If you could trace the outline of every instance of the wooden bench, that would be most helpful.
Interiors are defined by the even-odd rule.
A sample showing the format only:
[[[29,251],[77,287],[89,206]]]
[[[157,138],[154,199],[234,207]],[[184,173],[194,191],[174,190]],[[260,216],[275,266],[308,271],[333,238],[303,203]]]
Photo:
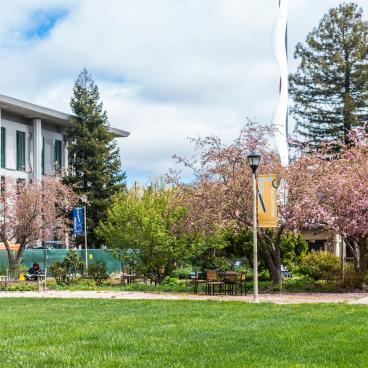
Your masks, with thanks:
[[[9,285],[20,284],[33,284],[31,285],[37,284],[38,290],[38,292],[45,291],[46,291],[46,276],[44,275],[38,275],[36,280],[26,280],[20,279],[20,275],[18,272],[11,274],[7,269],[7,275],[5,276],[0,276],[0,285],[5,287],[4,288],[6,293],[8,291],[8,287]]]

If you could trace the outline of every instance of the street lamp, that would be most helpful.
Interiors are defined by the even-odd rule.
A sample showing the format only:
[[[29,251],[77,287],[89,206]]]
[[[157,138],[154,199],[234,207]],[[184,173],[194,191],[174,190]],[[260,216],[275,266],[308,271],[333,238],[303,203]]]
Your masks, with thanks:
[[[86,272],[88,268],[88,256],[87,237],[87,218],[86,220],[87,215],[86,206],[87,208],[88,199],[86,195],[84,194],[80,197],[81,201],[84,205],[83,207],[84,211],[84,236],[85,254],[85,262]]]
[[[253,195],[253,268],[254,290],[254,302],[259,304],[258,293],[258,265],[257,242],[257,200],[256,177],[256,172],[260,162],[261,158],[261,154],[257,152],[251,152],[247,157],[250,167],[252,171]]]

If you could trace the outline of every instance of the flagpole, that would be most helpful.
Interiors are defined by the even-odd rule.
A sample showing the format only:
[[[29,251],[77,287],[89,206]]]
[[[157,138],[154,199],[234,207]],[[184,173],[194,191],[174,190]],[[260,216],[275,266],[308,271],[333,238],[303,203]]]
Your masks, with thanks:
[[[84,232],[85,250],[85,262],[86,272],[88,269],[88,255],[87,240],[87,236],[86,219],[86,205],[84,205]]]

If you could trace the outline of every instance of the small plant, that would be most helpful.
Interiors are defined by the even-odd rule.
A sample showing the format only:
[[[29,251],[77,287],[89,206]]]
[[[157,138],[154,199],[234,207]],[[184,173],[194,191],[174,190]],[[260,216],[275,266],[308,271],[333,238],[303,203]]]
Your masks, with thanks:
[[[87,277],[95,281],[96,285],[101,285],[103,281],[107,279],[108,278],[108,274],[106,269],[106,265],[102,262],[96,262],[94,263],[89,265],[87,272]]]
[[[309,277],[314,280],[336,280],[340,275],[340,263],[339,258],[335,255],[329,252],[325,251],[321,251],[315,252],[313,251],[309,253],[302,257],[299,268],[300,273]]]

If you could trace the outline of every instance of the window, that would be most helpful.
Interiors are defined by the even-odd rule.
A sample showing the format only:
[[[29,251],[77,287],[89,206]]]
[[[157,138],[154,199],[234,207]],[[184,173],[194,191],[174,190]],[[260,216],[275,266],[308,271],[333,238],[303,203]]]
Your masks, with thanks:
[[[25,171],[25,132],[20,131],[16,131],[16,169],[20,171]]]
[[[45,175],[45,137],[43,137],[42,140],[42,146],[41,161],[41,165],[42,175]]]
[[[62,142],[59,140],[55,140],[54,145],[54,165],[55,171],[57,171],[61,169],[62,161]]]
[[[1,157],[0,164],[1,164],[1,168],[5,168],[6,156],[5,158],[6,150],[6,131],[5,127],[1,127],[1,139],[0,137],[1,143],[1,149],[0,153]]]

